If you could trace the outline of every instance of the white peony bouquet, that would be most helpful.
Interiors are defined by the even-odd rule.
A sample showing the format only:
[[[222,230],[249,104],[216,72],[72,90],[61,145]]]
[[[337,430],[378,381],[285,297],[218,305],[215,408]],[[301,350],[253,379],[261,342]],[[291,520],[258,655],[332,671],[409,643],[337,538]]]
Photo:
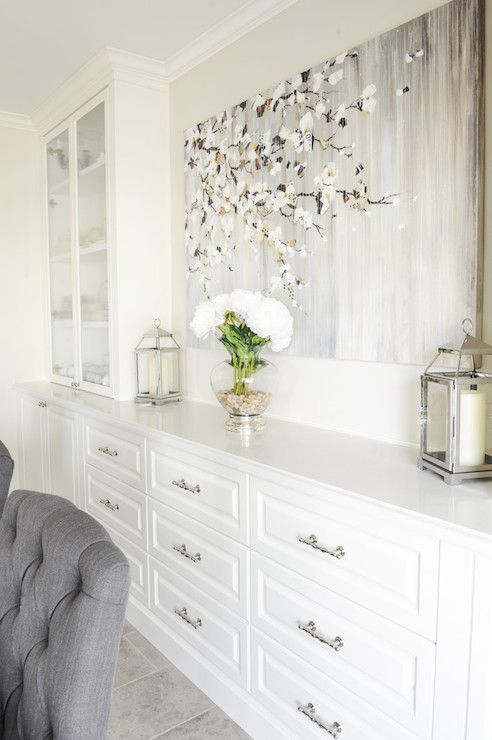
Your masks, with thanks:
[[[286,348],[290,343],[293,331],[293,318],[284,304],[277,300],[257,292],[236,289],[231,294],[220,294],[197,305],[190,327],[198,338],[205,338],[213,332],[231,354],[231,363],[234,368],[234,391],[239,395],[248,395],[249,384],[248,380],[264,363],[259,354],[261,349],[270,344],[272,351],[277,352]]]

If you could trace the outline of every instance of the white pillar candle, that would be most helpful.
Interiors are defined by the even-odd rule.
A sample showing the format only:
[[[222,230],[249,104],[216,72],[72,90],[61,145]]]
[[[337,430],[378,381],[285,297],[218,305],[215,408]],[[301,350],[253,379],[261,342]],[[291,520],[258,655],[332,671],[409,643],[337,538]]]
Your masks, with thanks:
[[[485,461],[486,427],[486,394],[477,390],[462,389],[460,396],[459,454],[459,465],[464,466],[474,466],[483,465]]]
[[[151,395],[157,391],[159,393],[157,371],[157,363],[155,354],[150,354],[148,366],[149,386],[149,391]],[[161,395],[169,395],[169,370],[168,361],[165,356],[161,355],[161,361],[160,365],[161,373]]]

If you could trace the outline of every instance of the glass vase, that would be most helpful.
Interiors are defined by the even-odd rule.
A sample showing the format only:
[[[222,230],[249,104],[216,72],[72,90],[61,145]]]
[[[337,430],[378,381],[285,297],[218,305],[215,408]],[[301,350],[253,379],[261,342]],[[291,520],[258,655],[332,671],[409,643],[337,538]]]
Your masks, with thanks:
[[[211,386],[219,402],[229,415],[228,419],[225,425],[229,431],[245,434],[262,431],[266,425],[263,415],[271,401],[277,370],[275,365],[261,357],[259,350],[240,355],[231,353],[230,358],[216,365],[211,372]]]

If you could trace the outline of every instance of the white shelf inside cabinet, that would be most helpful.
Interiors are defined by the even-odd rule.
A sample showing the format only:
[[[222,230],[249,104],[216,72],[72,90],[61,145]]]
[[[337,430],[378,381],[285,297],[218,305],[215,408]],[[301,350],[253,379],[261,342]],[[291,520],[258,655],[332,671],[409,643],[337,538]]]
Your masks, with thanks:
[[[105,241],[95,242],[95,243],[80,247],[79,252],[81,257],[85,256],[94,255],[101,255],[107,252],[107,246]]]
[[[100,158],[91,164],[84,168],[79,168],[78,173],[79,178],[86,177],[97,171],[101,171],[101,167],[102,168],[106,165],[106,160],[105,156]]]
[[[109,325],[109,321],[99,321],[95,320],[95,321],[88,320],[86,321],[82,321],[81,326],[82,324],[82,328],[101,329],[107,329]]]
[[[107,253],[107,247],[106,242],[102,241],[85,246],[80,247],[79,252],[80,257],[95,255],[103,255]],[[68,262],[71,258],[71,252],[67,252],[52,256],[49,261],[52,263]]]
[[[56,183],[49,188],[49,195],[52,195],[64,190],[64,189],[69,187],[69,183],[70,181],[68,177]]]
[[[71,258],[71,252],[66,252],[68,253],[63,253],[51,256],[50,259],[50,263],[54,264],[58,263],[69,262]]]

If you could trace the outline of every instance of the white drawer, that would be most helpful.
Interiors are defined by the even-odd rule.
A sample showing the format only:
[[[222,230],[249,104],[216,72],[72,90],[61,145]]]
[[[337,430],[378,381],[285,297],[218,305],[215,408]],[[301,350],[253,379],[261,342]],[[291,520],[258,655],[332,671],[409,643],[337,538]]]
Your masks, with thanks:
[[[130,566],[130,594],[136,599],[148,607],[148,555],[143,551],[113,529],[106,527],[109,534],[116,545],[120,548],[127,558]]]
[[[435,641],[436,628],[439,540],[408,528],[402,528],[398,519],[383,509],[380,513],[361,505],[350,507],[343,503],[343,495],[328,491],[325,499],[319,489],[313,489],[313,495],[305,491],[301,492],[260,479],[253,479],[251,485],[252,548],[261,553],[289,566],[295,571],[368,608]]]
[[[434,678],[435,644],[375,615],[347,600],[267,559],[252,555],[252,623],[317,668],[368,703],[423,738],[431,736]]]
[[[230,678],[245,688],[248,686],[248,626],[247,622],[198,589],[171,570],[151,557],[150,562],[151,590],[150,609],[169,627],[184,638]]]
[[[303,740],[318,740],[338,737],[342,740],[417,740],[417,736],[410,733],[346,691],[336,683],[257,630],[252,628],[252,695],[288,729],[288,737]],[[314,713],[312,720],[302,712],[299,707]],[[326,727],[321,727],[318,722]]]
[[[246,547],[230,539],[186,516],[150,498],[149,503],[149,553],[217,600],[246,618],[248,617],[248,605],[249,553]]]
[[[85,472],[86,507],[88,512],[104,524],[114,529],[145,550],[147,539],[146,535],[147,523],[146,508],[147,498],[144,494],[98,470],[86,465]]]
[[[135,433],[89,419],[85,419],[84,429],[85,449],[85,461],[101,470],[110,474],[142,491],[146,491],[146,455],[145,438]]]
[[[248,533],[247,476],[231,468],[179,450],[152,442],[150,454],[151,466],[151,494],[160,501],[210,526],[215,529],[240,541],[247,543]]]

